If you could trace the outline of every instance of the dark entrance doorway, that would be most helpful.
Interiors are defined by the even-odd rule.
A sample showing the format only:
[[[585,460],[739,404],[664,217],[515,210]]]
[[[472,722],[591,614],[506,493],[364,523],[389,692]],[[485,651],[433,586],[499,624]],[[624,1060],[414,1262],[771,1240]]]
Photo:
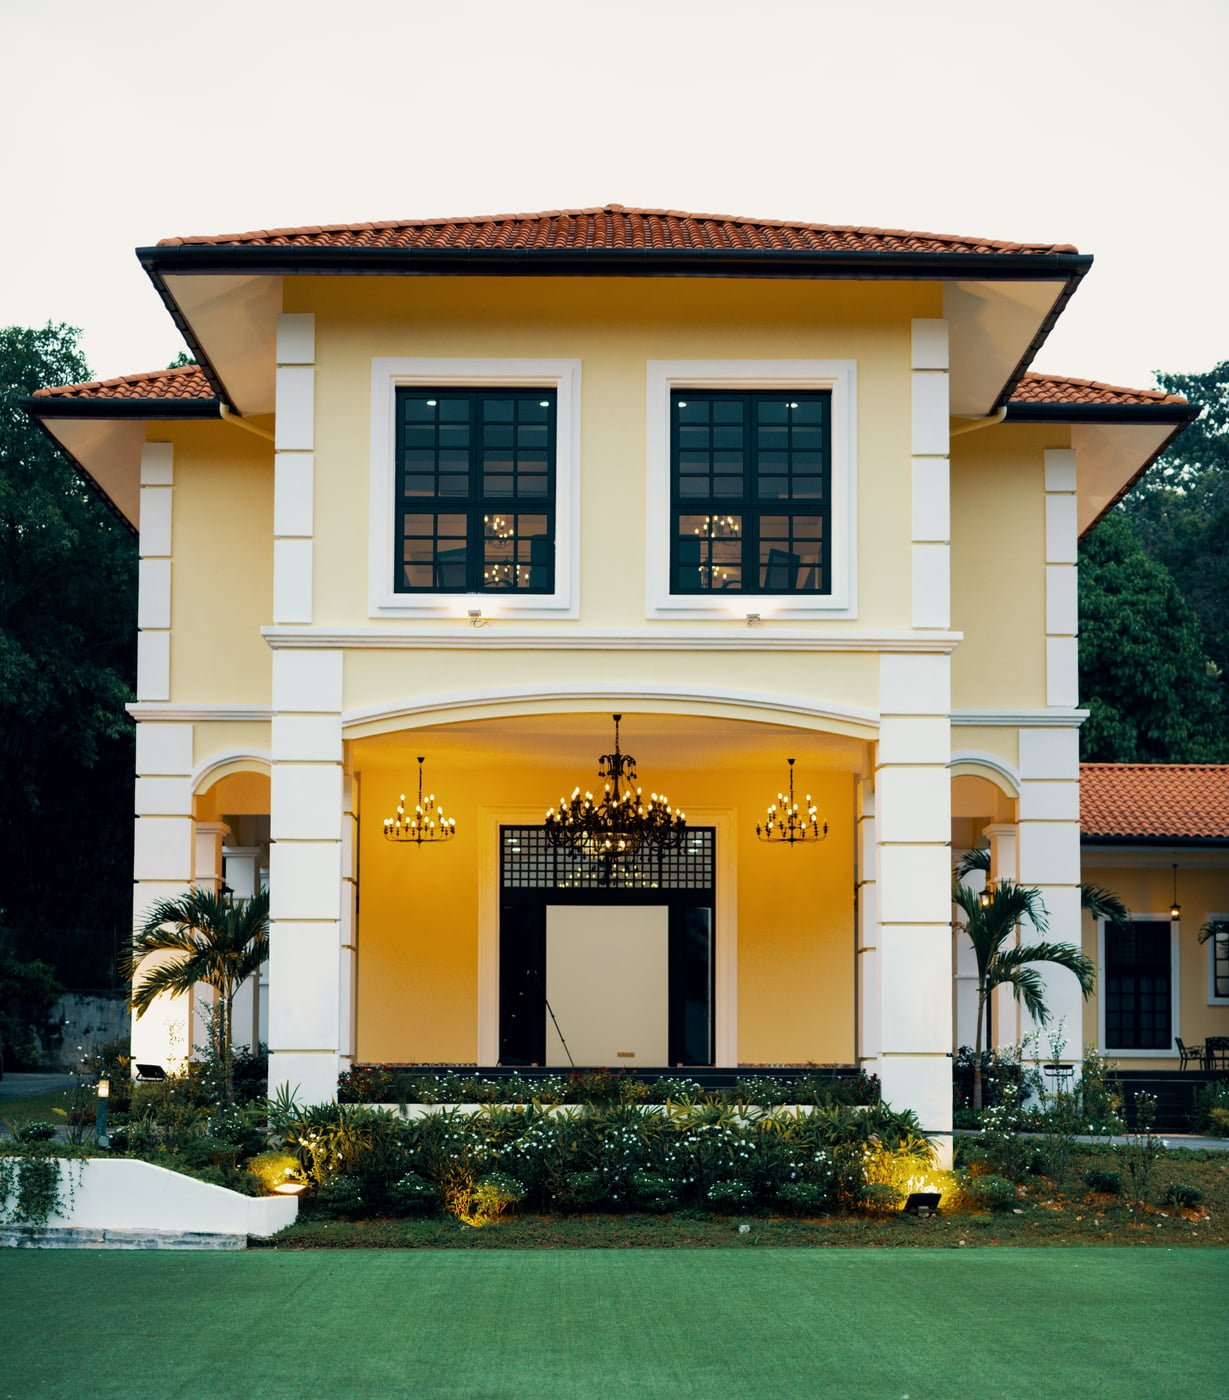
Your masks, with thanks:
[[[612,927],[611,909],[628,910],[628,931],[643,929],[649,910],[659,910],[665,933],[661,959],[666,968],[667,994],[661,999],[660,987],[613,985],[608,999],[600,985],[587,988],[590,1006],[617,1025],[621,1005],[627,1005],[629,1022],[642,1009],[636,999],[663,1001],[666,1024],[656,1042],[665,1046],[670,1066],[710,1066],[714,1059],[715,828],[690,828],[680,850],[617,863],[609,872],[601,861],[550,847],[542,827],[503,826],[500,833],[499,1049],[501,1065],[558,1064],[558,1044],[566,1044],[570,1033],[566,1015],[555,1030],[546,1006],[552,974],[547,964],[549,911],[569,907],[569,918],[554,923],[577,928],[576,908],[591,907],[604,930]],[[618,919],[614,920],[608,957],[618,960]],[[579,1043],[590,1028],[574,1018],[573,1031]],[[625,1063],[611,1056],[612,1067]]]

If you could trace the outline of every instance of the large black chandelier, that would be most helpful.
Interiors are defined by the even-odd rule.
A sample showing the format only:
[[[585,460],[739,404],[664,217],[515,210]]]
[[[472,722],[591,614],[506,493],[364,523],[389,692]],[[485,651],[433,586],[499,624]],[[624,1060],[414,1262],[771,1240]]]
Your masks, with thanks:
[[[805,797],[805,811],[800,809],[795,797],[794,776],[795,759],[791,756],[787,761],[789,766],[788,794],[779,792],[776,801],[768,806],[764,822],[756,826],[756,834],[760,840],[777,844],[815,843],[825,839],[828,833],[828,823],[819,824],[817,809],[809,792]]]
[[[386,840],[402,843],[411,843],[417,845],[445,842],[456,835],[456,819],[447,817],[438,805],[434,793],[423,796],[423,774],[424,756],[418,756],[418,788],[417,803],[412,812],[406,808],[406,795],[402,793],[394,816],[383,820],[383,834]]]
[[[606,781],[601,795],[575,788],[571,796],[548,810],[543,823],[549,844],[602,861],[608,867],[613,861],[647,849],[658,854],[681,847],[686,831],[685,813],[670,807],[666,794],[650,793],[647,797],[637,784],[636,759],[621,751],[619,732],[621,715],[614,714],[615,735],[614,752],[599,757],[598,777]]]

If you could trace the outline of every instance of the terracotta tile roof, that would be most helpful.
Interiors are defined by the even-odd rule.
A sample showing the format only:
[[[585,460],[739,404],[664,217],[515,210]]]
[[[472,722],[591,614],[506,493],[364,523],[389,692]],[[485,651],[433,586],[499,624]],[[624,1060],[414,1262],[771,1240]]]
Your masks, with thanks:
[[[1010,397],[1012,403],[1094,404],[1103,405],[1187,404],[1186,398],[1159,390],[1132,389],[1073,377],[1030,372],[1025,373]]]
[[[1204,839],[1229,840],[1229,765],[1111,764],[1081,764],[1080,820],[1084,837]]]
[[[668,210],[631,208],[613,204],[597,208],[258,230],[231,234],[162,239],[159,248],[195,245],[448,250],[504,250],[619,249],[657,251],[689,251],[927,253],[1010,253],[1071,254],[1078,250],[1067,244],[1022,244],[980,238],[885,229],[754,219]]]
[[[35,391],[34,398],[53,398],[111,400],[124,399],[135,400],[158,399],[191,400],[214,400],[217,396],[197,364],[172,369],[160,370],[80,384],[44,388]]]

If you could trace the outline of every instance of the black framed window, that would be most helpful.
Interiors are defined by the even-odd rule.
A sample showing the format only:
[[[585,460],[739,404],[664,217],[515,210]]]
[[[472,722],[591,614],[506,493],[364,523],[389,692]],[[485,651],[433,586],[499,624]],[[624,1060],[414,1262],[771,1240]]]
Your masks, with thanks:
[[[675,593],[822,594],[831,591],[831,394],[827,391],[673,391],[671,395],[671,591]]]
[[[397,536],[394,588],[397,593],[552,593],[555,585],[555,500],[557,395],[555,389],[443,389],[399,388],[396,397]]]
[[[1229,918],[1218,917],[1210,920],[1213,930],[1211,939],[1212,979],[1212,995],[1218,999],[1229,999]]]
[[[1171,924],[1164,920],[1136,920],[1124,927],[1105,926],[1105,963],[1102,974],[1105,1003],[1105,1036],[1108,1049],[1168,1050],[1173,1047]]]

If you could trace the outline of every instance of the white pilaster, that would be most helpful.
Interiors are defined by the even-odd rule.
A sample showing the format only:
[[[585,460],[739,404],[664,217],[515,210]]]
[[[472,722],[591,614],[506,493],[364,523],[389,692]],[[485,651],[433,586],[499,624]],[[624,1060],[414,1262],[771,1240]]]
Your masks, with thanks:
[[[1078,704],[1078,677],[1077,474],[1075,452],[1069,449],[1050,449],[1044,453],[1045,490],[1046,610],[1046,703],[1052,706],[1073,707]]]
[[[254,1052],[262,1038],[260,1018],[261,988],[267,986],[268,959],[256,974],[245,981],[236,993],[233,1014],[233,1033],[236,1050],[249,1045]],[[224,881],[231,888],[236,899],[251,898],[262,888],[260,846],[242,847],[227,845],[222,848]]]
[[[314,517],[314,417],[315,341],[314,318],[311,314],[283,314],[278,317],[277,346],[274,525],[274,623],[304,624],[313,621]]]
[[[170,641],[172,582],[172,559],[173,446],[168,443],[147,443],[142,446],[140,472],[140,517],[138,582],[138,640],[137,691],[139,700],[164,701],[170,700]]]
[[[1010,987],[1000,985],[991,995],[989,1010],[990,1016],[990,1032],[984,1043],[990,1047],[1013,1046],[1019,1042],[1021,1035],[1021,1009],[1013,995]],[[1002,880],[1016,881],[1018,869],[1018,827],[1016,823],[994,823],[983,830],[990,843],[992,883]],[[1019,944],[1019,929],[1010,941],[1013,947]]]
[[[196,822],[194,826],[194,862],[192,886],[217,893],[223,881],[223,843],[230,829],[221,822]],[[217,993],[204,983],[197,983],[193,991],[192,1045],[194,1050],[207,1045],[209,1032],[208,1011],[217,1006]]]
[[[274,719],[271,800],[269,1013],[270,1093],[287,1084],[303,1105],[335,1100],[343,1043],[343,910],[352,893],[343,862],[344,821],[341,722],[343,657],[339,651],[274,651],[273,656]]]
[[[196,833],[192,816],[191,775],[193,760],[193,725],[142,720],[136,730],[136,795],[135,799],[133,925],[143,923],[150,906],[159,899],[175,899],[190,889],[196,867]],[[132,1060],[176,1069],[191,1055],[194,1042],[191,998],[162,996],[140,1017],[132,1016]],[[141,965],[146,970],[172,955],[154,955]],[[169,459],[165,468],[169,479]]]
[[[912,323],[911,350],[911,442],[912,460],[911,493],[911,620],[915,628],[947,629],[950,625],[950,557],[949,380],[948,324],[943,319],[915,319]]]
[[[356,776],[346,775],[343,779],[342,804],[342,887],[340,941],[339,1028],[339,1051],[342,1070],[352,1065],[356,1055],[356,1036],[358,871],[357,867],[359,782]]]
[[[859,1066],[865,1073],[881,1074],[881,1004],[879,900],[874,788],[870,778],[858,783],[857,841],[858,863],[858,922],[857,937],[858,1043],[857,1051]]]
[[[1049,917],[1048,941],[1081,945],[1079,787],[1078,729],[1073,726],[1019,730],[1019,765],[1021,784],[1018,863],[1020,883],[1039,888]],[[1065,1018],[1067,1042],[1066,1055],[1078,1062],[1082,1046],[1083,998],[1074,975],[1063,969],[1039,963],[1052,1025]],[[1027,1035],[1034,1027],[1032,1020],[1021,1010],[1020,1030]],[[1037,936],[1026,926],[1021,931],[1022,940],[1034,941]],[[1049,1053],[1043,1034],[1041,1052]]]
[[[927,1129],[937,1134],[941,1159],[950,1164],[952,1115],[952,955],[950,882],[950,735],[940,754],[935,742],[936,720],[950,726],[950,657],[917,653],[880,657],[881,740],[875,762],[875,834],[879,919],[881,1078],[885,1100],[897,1107],[914,1109]]]

